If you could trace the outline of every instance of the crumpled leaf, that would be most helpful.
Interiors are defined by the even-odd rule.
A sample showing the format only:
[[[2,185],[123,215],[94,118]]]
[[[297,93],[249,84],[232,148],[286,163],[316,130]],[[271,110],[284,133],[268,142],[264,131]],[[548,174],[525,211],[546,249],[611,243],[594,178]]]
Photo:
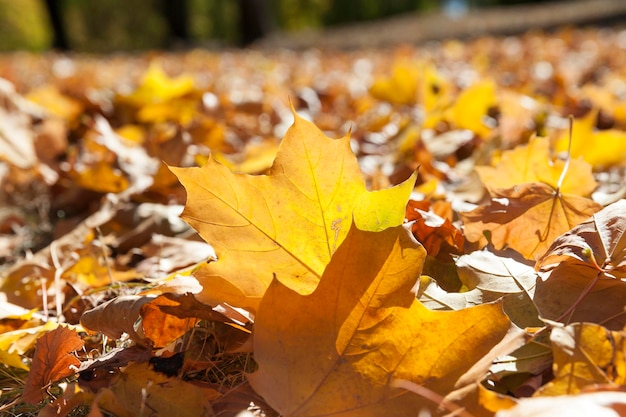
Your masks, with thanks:
[[[346,236],[353,221],[362,229],[374,231],[401,224],[404,218],[404,207],[415,181],[415,175],[400,185],[387,190],[368,192],[356,159],[350,150],[348,137],[336,140],[329,139],[313,124],[295,115],[295,121],[283,140],[273,165],[268,175],[251,176],[231,173],[228,169],[211,159],[201,168],[171,168],[187,190],[187,202],[182,216],[209,243],[214,246],[219,260],[199,268],[194,275],[206,289],[197,298],[213,306],[223,301],[236,306],[254,308],[275,274],[287,285],[302,294],[309,293],[314,289],[331,256]]]
[[[43,398],[44,393],[49,384],[74,374],[77,370],[80,364],[80,360],[73,355],[73,352],[79,350],[83,347],[84,342],[75,330],[70,330],[68,327],[60,326],[40,337],[37,341],[30,371],[26,380],[24,389],[21,399],[26,402],[35,404],[40,402]]]
[[[626,209],[626,200],[621,200],[608,206],[589,219],[557,238],[543,257],[538,260],[536,266],[542,279],[538,283],[535,299],[543,316],[552,320],[581,321],[600,323],[612,329],[621,329],[626,323],[626,318],[623,312],[626,293],[626,223],[624,216]],[[560,317],[569,311],[568,317]]]
[[[364,232],[353,226],[347,238],[335,253],[316,290],[311,295],[301,295],[285,286],[277,279],[272,282],[260,305],[255,323],[254,350],[259,370],[249,376],[250,385],[275,409],[284,416],[358,415],[363,416],[391,415],[398,416],[414,416],[416,411],[424,408],[435,410],[437,405],[409,392],[391,388],[389,384],[394,379],[407,380],[444,395],[467,387],[482,377],[493,359],[489,352],[504,339],[511,327],[498,302],[456,312],[437,312],[428,310],[415,299],[415,284],[425,257],[425,251],[402,226],[394,227],[378,233]],[[332,299],[333,308],[319,308]],[[474,369],[476,362],[483,364]]]
[[[503,152],[502,157],[495,166],[479,166],[475,167],[484,185],[491,190],[499,188],[511,188],[522,184],[539,182],[549,185],[556,190],[558,186],[558,182],[565,165],[565,161],[560,159],[554,160],[550,159],[549,143],[546,137],[534,137],[529,140],[528,144],[519,146],[512,150]],[[592,173],[592,166],[580,157],[570,159],[569,167],[560,188],[561,193],[589,197],[597,185]]]
[[[411,228],[412,233],[416,238],[425,248],[429,256],[437,257],[442,250],[441,257],[449,257],[451,253],[457,254],[462,253],[464,242],[464,238],[460,230],[455,227],[448,218],[444,218],[432,212],[419,207],[417,202],[410,199],[406,209],[406,219],[413,222]]]
[[[478,242],[481,247],[491,242],[496,250],[511,248],[517,251],[527,259],[533,260],[544,254],[554,240],[560,235],[585,220],[601,208],[600,205],[589,199],[575,195],[558,193],[549,185],[542,183],[529,183],[518,185],[509,189],[496,189],[491,192],[492,197],[488,205],[479,207],[469,212],[460,213],[464,226],[466,240]]]
[[[545,396],[572,394],[578,393],[586,387],[596,385],[605,384],[626,385],[626,333],[622,331],[611,331],[600,325],[589,323],[576,323],[569,326],[552,328],[550,338],[553,348],[554,362],[553,367],[555,378],[540,389],[538,394]]]

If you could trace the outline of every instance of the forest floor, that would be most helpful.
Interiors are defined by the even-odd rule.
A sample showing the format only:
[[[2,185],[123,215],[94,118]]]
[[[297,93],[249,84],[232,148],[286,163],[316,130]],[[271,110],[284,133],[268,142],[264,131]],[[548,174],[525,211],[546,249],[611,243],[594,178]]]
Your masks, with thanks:
[[[303,49],[202,50],[108,54],[0,54],[0,412],[9,415],[236,415],[244,411],[257,415],[334,415],[359,408],[367,415],[413,416],[426,409],[436,415],[460,409],[469,416],[532,416],[535,405],[567,414],[588,406],[591,414],[626,405],[626,316],[623,303],[626,298],[626,31],[617,26],[528,31],[514,36],[481,36],[424,43],[376,44],[386,36],[374,26],[360,27],[361,39],[330,30]]]

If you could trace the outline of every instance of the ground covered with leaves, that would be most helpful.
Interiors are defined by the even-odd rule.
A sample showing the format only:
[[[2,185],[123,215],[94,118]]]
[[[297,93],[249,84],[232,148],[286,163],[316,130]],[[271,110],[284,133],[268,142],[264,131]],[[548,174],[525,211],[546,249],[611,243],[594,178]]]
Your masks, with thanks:
[[[91,56],[15,54],[0,56],[0,363],[1,411],[2,415],[228,416],[240,415],[327,416],[440,415],[491,416],[590,415],[626,408],[626,199],[626,30],[566,30],[552,34],[532,33],[523,36],[356,51],[195,51],[173,54]]]

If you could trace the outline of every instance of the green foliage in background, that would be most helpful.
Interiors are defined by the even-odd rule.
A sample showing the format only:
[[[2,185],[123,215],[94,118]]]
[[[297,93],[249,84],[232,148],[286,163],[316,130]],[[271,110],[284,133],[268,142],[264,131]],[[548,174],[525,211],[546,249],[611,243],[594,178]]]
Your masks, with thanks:
[[[68,38],[72,49],[85,52],[107,52],[119,50],[133,51],[169,47],[167,22],[161,11],[162,0],[59,0],[61,4]],[[272,26],[276,29],[290,31],[375,19],[401,13],[432,10],[442,6],[442,1],[430,0],[266,0]],[[43,0],[0,0],[0,51],[23,50],[39,51],[47,49],[52,41],[52,33]],[[201,46],[237,44],[240,35],[237,0],[188,0],[188,24],[192,43]],[[466,0],[470,7],[499,4],[517,3],[521,0]]]
[[[39,0],[0,0],[0,51],[7,51],[19,49],[37,51],[45,49],[48,47],[51,41],[51,34],[43,2]]]

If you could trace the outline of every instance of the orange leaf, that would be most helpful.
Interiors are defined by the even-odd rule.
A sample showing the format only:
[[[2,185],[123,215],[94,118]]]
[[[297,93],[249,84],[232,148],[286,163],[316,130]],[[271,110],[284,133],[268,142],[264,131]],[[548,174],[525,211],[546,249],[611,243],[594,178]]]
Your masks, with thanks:
[[[509,331],[510,323],[499,304],[487,304],[461,311],[447,312],[430,311],[415,299],[415,287],[425,256],[425,251],[411,236],[408,230],[400,226],[376,233],[360,231],[353,226],[348,236],[334,255],[314,292],[306,297],[288,288],[277,279],[272,282],[260,305],[255,324],[254,353],[260,370],[249,376],[250,385],[275,409],[284,416],[372,416],[377,415],[414,416],[416,410],[427,409],[434,410],[439,406],[409,392],[393,388],[390,384],[395,379],[407,380],[444,395],[456,389],[466,388],[484,375],[499,344]]]
[[[67,377],[74,374],[81,362],[73,355],[73,352],[82,348],[84,343],[75,331],[63,326],[60,326],[40,337],[37,342],[31,368],[25,383],[25,387],[21,398],[26,402],[35,404],[40,402],[43,398],[44,391],[51,383]]]
[[[578,196],[558,193],[549,185],[541,183],[520,184],[510,189],[498,189],[493,191],[489,205],[479,207],[470,212],[460,213],[464,226],[466,239],[484,246],[490,241],[498,251],[509,247],[519,252],[526,258],[531,260],[542,255],[557,237],[588,218],[602,207],[589,199]]]
[[[437,257],[441,249],[445,249],[441,257],[449,256],[452,253],[461,254],[465,239],[460,231],[447,218],[443,218],[434,213],[427,211],[428,208],[422,209],[423,205],[413,200],[410,200],[406,210],[406,217],[408,221],[414,221],[411,227],[411,231],[416,238],[425,248],[429,256]]]

